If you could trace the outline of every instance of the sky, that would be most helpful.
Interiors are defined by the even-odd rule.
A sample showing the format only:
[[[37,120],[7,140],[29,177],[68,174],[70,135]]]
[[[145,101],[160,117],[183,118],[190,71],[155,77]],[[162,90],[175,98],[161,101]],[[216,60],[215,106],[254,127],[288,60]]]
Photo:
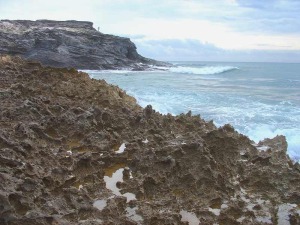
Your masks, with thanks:
[[[160,60],[171,61],[244,61],[275,62],[300,62],[300,0],[50,0],[0,0],[0,19],[25,19],[34,20],[41,19],[64,20],[80,20],[93,22],[96,29],[100,28],[100,32],[128,37],[136,44],[138,52],[144,56]]]

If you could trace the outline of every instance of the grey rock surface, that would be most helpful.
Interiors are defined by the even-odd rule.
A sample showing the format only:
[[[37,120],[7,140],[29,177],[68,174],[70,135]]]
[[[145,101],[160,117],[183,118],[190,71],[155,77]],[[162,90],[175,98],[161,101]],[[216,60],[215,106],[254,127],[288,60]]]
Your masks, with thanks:
[[[34,21],[24,20],[0,20],[0,54],[18,55],[30,60],[36,60],[47,66],[64,67],[80,69],[121,69],[142,70],[151,69],[152,65],[157,66],[166,66],[168,64],[143,57],[137,53],[136,46],[129,38],[125,38],[101,33],[93,28],[93,23],[84,21],[63,21],[41,20]]]

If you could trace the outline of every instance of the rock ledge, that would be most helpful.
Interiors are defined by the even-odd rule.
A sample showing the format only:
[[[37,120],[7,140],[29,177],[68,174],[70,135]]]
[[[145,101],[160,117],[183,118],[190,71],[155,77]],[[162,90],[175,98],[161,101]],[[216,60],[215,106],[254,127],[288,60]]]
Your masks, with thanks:
[[[150,69],[154,66],[168,66],[168,64],[143,57],[137,53],[135,45],[127,38],[104,34],[93,28],[93,22],[77,21],[72,20],[68,21],[36,20],[38,21],[20,20],[0,20],[0,54],[18,55],[30,60],[36,60],[47,66],[62,67],[82,69],[120,69],[143,70]]]

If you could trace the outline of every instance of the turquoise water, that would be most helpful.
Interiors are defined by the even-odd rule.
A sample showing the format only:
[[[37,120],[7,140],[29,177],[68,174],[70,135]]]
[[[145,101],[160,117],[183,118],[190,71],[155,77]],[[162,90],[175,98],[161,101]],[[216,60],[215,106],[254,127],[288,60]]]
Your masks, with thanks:
[[[265,138],[271,138],[279,134],[286,135],[288,143],[288,153],[295,160],[300,160],[300,64],[272,63],[242,63],[174,62],[174,68],[158,68],[166,71],[158,70],[154,71],[136,72],[123,70],[117,71],[87,71],[94,79],[104,79],[109,83],[117,85],[136,98],[141,106],[152,105],[154,109],[164,114],[169,113],[176,115],[191,110],[193,114],[200,114],[205,120],[213,120],[218,127],[229,122],[240,132],[248,136],[256,142]]]

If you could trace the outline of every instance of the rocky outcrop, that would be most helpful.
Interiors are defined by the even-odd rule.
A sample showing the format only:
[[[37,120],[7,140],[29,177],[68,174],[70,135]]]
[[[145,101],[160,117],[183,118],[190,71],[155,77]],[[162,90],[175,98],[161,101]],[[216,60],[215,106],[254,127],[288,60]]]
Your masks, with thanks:
[[[122,68],[137,70],[151,69],[152,65],[160,66],[168,64],[143,57],[137,53],[135,45],[128,38],[124,38],[111,35],[104,34],[93,28],[93,23],[80,21],[61,21],[39,20],[35,21],[21,20],[0,20],[0,54],[18,55],[31,60],[36,60],[40,62],[44,65],[59,67],[75,68],[80,69],[124,69]]]
[[[229,125],[218,128],[211,122],[207,122],[190,112],[179,116],[163,115],[155,112],[150,105],[144,109],[137,105],[135,99],[127,95],[124,91],[101,80],[90,79],[87,74],[71,69],[62,69],[43,67],[38,63],[7,56],[2,56],[0,62],[0,224],[22,224],[26,225],[55,224],[219,224],[227,225],[242,224],[300,224],[300,167],[298,163],[294,164],[286,154],[287,143],[283,136],[267,139],[256,144],[236,131]]]

